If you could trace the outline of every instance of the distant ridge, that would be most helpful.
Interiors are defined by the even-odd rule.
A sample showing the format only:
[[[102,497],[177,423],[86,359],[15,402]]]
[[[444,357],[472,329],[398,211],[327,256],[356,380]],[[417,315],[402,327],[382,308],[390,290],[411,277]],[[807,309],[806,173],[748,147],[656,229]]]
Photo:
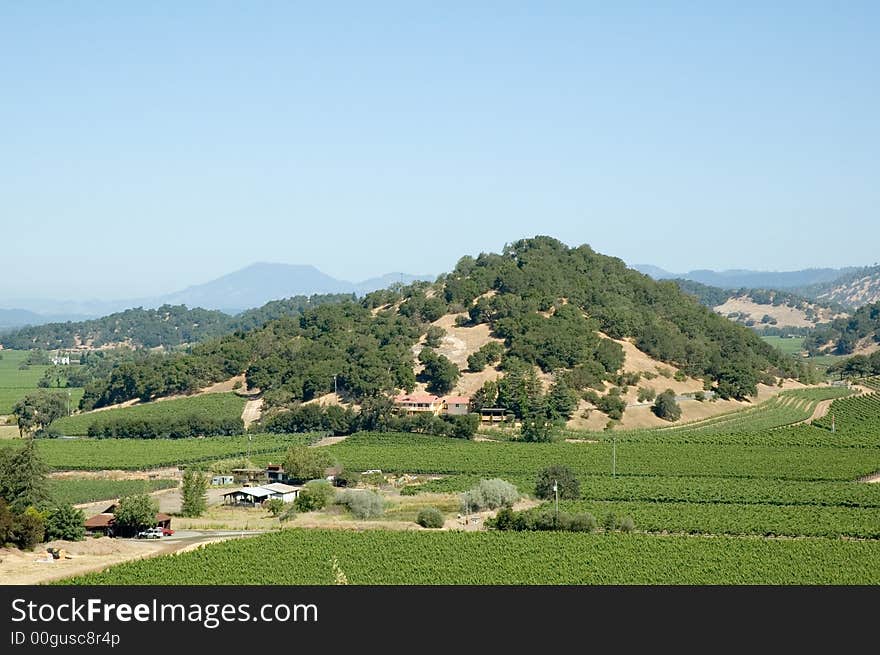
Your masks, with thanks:
[[[766,289],[798,289],[812,285],[826,284],[859,270],[857,267],[848,267],[839,269],[827,268],[806,269],[794,271],[759,271],[744,269],[737,269],[718,271],[703,269],[693,270],[686,273],[671,273],[659,267],[644,264],[634,266],[635,269],[655,279],[667,279],[678,278],[698,282],[704,285],[733,290],[745,288]]]
[[[270,301],[299,296],[310,296],[316,294],[356,294],[360,296],[398,283],[409,284],[418,280],[433,281],[434,275],[416,275],[394,272],[359,282],[340,280],[324,273],[312,265],[301,265],[259,262],[202,284],[189,286],[179,291],[155,297],[123,299],[114,301],[87,301],[30,299],[0,300],[0,305],[13,305],[22,309],[0,310],[0,329],[70,320],[81,320],[103,316],[136,307],[155,308],[165,305],[181,305],[236,314],[248,309],[260,307]]]

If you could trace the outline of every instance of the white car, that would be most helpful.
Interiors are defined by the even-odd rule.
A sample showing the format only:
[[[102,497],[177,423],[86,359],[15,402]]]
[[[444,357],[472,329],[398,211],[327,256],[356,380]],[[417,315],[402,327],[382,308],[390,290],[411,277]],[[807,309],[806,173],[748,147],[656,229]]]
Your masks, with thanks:
[[[137,534],[135,538],[152,539],[159,539],[163,536],[163,532],[162,528],[154,527],[142,531]]]

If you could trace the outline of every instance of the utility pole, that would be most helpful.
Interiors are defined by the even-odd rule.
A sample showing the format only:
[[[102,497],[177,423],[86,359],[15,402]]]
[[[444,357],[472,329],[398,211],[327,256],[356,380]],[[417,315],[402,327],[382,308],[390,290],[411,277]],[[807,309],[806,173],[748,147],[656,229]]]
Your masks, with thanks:
[[[335,373],[333,377],[334,385],[334,394],[337,395],[338,395],[337,379],[337,375]]]
[[[557,480],[554,480],[553,490],[555,495],[555,510],[556,514],[555,521],[558,527],[559,506],[558,508],[558,484]]]

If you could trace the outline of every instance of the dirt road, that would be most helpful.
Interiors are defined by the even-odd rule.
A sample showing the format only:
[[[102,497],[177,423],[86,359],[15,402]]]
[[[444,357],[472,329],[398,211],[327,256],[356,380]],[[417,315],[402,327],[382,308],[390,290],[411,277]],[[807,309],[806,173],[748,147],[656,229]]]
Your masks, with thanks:
[[[263,402],[262,398],[254,400],[248,400],[242,413],[242,420],[246,429],[253,423],[259,420],[261,416]]]

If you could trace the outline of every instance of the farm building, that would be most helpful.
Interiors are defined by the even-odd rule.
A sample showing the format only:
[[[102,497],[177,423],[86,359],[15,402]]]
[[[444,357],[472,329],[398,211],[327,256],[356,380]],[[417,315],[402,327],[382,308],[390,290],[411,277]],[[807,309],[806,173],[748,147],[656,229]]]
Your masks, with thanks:
[[[270,491],[273,494],[269,498],[277,498],[286,503],[293,502],[298,496],[302,488],[298,486],[293,486],[281,483],[272,483],[263,486],[262,488]]]
[[[492,423],[504,421],[507,410],[504,408],[484,408],[480,410],[481,422],[488,422]]]
[[[470,403],[470,398],[463,396],[450,396],[443,398],[444,411],[442,412],[448,415],[465,415],[469,413]]]
[[[245,505],[255,506],[262,503],[273,496],[273,492],[262,487],[243,487],[223,494],[224,504]]]
[[[269,463],[266,467],[265,471],[267,480],[271,483],[277,482],[280,483],[286,482],[287,478],[282,465]]]
[[[212,477],[211,484],[215,486],[220,486],[234,483],[234,476],[230,475],[216,475]]]
[[[231,470],[231,472],[236,482],[253,482],[260,481],[265,475],[265,470],[261,468],[239,468]]]
[[[102,512],[91,517],[86,520],[84,525],[87,532],[94,534],[103,534],[106,536],[116,536],[115,515],[115,511],[118,505],[114,504],[108,507]],[[161,527],[170,529],[172,517],[166,514],[160,512],[155,515],[155,522],[153,527]]]

